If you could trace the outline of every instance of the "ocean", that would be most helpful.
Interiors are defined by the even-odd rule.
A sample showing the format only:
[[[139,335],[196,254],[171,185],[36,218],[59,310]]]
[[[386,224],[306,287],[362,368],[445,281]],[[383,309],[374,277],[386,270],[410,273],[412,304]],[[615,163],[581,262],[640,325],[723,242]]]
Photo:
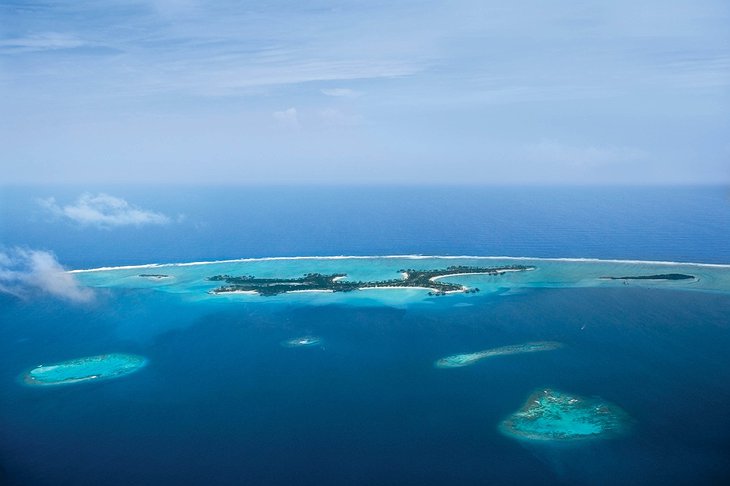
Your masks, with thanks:
[[[123,186],[89,187],[84,186],[40,187],[5,187],[0,190],[0,239],[6,246],[21,245],[52,250],[64,264],[72,268],[169,262],[202,261],[248,257],[418,254],[433,255],[493,255],[683,261],[730,264],[730,188],[726,187],[532,187],[514,188],[492,187],[193,187]],[[37,201],[54,196],[60,205],[72,203],[80,194],[101,192],[121,197],[142,208],[158,211],[170,216],[175,224],[106,230],[70,224],[49,214]]]
[[[0,190],[0,241],[4,246],[51,250],[68,269],[239,260],[211,264],[147,266],[72,274],[95,293],[91,302],[73,303],[40,292],[0,297],[0,485],[453,484],[730,484],[730,316],[730,191],[722,187],[536,188],[464,187],[117,187],[93,188],[171,217],[169,224],[107,228],[81,225],[48,213],[37,200],[54,196],[60,205],[74,201],[88,187],[5,187]],[[419,288],[274,295],[212,295],[208,276],[223,274],[294,278],[309,272],[342,273],[364,282],[397,277],[401,268],[435,269],[457,264],[488,266],[530,264],[535,270],[499,275],[451,277],[447,280],[482,289],[479,293],[430,296]],[[522,407],[533,392],[548,389],[605,400],[626,412],[625,431],[618,436],[569,441],[529,441],[505,434],[498,425]],[[108,353],[127,353],[147,358],[145,367],[119,378],[47,387],[26,385],[21,376],[35,366]],[[559,350],[492,357],[461,368],[441,369],[433,364],[442,357],[531,342],[560,342]],[[266,259],[270,257],[334,256],[411,255],[530,257],[524,259],[416,258]],[[688,281],[605,281],[599,277],[687,273]],[[321,339],[315,346],[287,347],[281,343],[305,335]],[[141,278],[141,274],[165,274],[164,280]]]

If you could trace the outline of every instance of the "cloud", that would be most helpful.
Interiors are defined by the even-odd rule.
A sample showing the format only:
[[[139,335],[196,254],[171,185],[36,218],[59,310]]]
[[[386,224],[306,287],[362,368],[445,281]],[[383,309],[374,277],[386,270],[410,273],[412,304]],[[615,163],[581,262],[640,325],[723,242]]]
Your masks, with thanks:
[[[273,113],[273,117],[283,126],[290,128],[296,129],[300,128],[300,126],[298,118],[298,114],[296,108],[292,107],[282,111],[277,111]]]
[[[99,10],[88,2],[42,2],[32,8],[0,10],[0,24],[14,25],[14,31],[31,34],[0,35],[0,53],[17,53],[14,65],[9,67],[7,87],[29,92],[50,83],[68,89],[73,98],[100,95],[106,99],[129,96],[157,96],[162,93],[178,92],[196,96],[222,96],[259,94],[261,88],[279,89],[294,84],[313,82],[335,83],[349,80],[398,78],[419,72],[426,66],[428,49],[420,42],[381,42],[389,47],[385,50],[367,37],[382,37],[369,31],[373,22],[363,22],[358,8],[339,9],[300,7],[279,2],[264,3],[253,7],[237,2],[222,2],[213,8],[197,0],[145,0],[129,2],[114,1]],[[347,24],[361,33],[354,42],[342,43],[340,29]],[[55,99],[62,94],[45,89],[46,95]],[[45,57],[32,56],[38,50],[49,51]],[[88,48],[98,49],[99,56],[90,56]],[[0,75],[0,90],[6,87]]]
[[[328,108],[320,111],[319,114],[320,119],[327,125],[336,126],[354,126],[362,123],[362,117],[358,115],[346,113],[334,108]]]
[[[577,146],[564,144],[554,140],[545,139],[536,144],[527,146],[523,154],[528,161],[535,161],[573,168],[588,168],[619,164],[645,159],[648,154],[644,151],[633,147],[611,146],[598,147],[594,146]]]
[[[529,166],[534,179],[563,171],[563,180],[600,182],[609,170],[623,163],[625,178],[645,183],[682,179],[710,182],[730,180],[725,143],[730,62],[727,40],[730,10],[722,0],[695,2],[628,1],[575,3],[567,0],[506,3],[477,1],[313,2],[202,2],[198,0],[144,0],[99,2],[83,1],[9,2],[14,6],[0,9],[0,45],[0,91],[4,96],[0,140],[3,151],[3,182],[10,184],[117,182],[283,182],[299,170],[322,182],[356,183],[368,172],[373,181],[388,182],[429,164],[417,177],[424,183],[446,182],[457,176],[438,160],[472,161],[475,182],[494,183],[514,181],[519,166]],[[636,162],[628,160],[633,143],[645,148],[647,155]],[[332,129],[357,122],[342,115],[361,115],[361,130]],[[569,145],[536,144],[546,135]],[[259,164],[242,162],[242,154],[252,154]],[[105,163],[98,164],[99,153],[106,153]],[[266,164],[282,168],[277,171],[265,170]]]
[[[0,52],[32,52],[65,49],[72,49],[84,46],[85,42],[78,38],[72,35],[52,32],[45,33],[21,37],[0,40]]]
[[[362,93],[348,88],[329,88],[327,89],[322,89],[320,90],[322,94],[333,97],[344,97],[351,98],[358,97],[362,95]]]
[[[96,195],[88,194],[81,195],[74,204],[63,206],[58,205],[54,198],[43,199],[38,202],[51,212],[59,216],[66,218],[83,225],[92,225],[101,227],[136,226],[155,224],[166,224],[171,220],[165,215],[160,213],[142,209],[129,204],[126,200],[102,193]]]
[[[11,294],[23,298],[27,297],[32,291],[40,291],[68,301],[80,303],[90,302],[94,297],[93,291],[88,288],[81,287],[72,275],[63,268],[52,253],[46,251],[15,248],[8,251],[0,251],[0,292]]]

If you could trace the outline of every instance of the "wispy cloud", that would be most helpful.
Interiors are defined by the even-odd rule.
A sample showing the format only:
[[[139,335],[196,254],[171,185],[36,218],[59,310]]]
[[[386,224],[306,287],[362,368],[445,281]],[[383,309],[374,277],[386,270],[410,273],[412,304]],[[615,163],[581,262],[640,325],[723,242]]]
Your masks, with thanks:
[[[211,8],[195,1],[154,0],[137,2],[112,2],[101,10],[91,2],[45,4],[30,11],[16,11],[5,20],[0,10],[0,21],[16,22],[25,31],[42,33],[29,35],[0,36],[0,53],[67,49],[96,45],[106,54],[93,57],[82,51],[72,58],[77,69],[68,69],[70,59],[64,55],[14,65],[14,76],[22,75],[46,83],[50,74],[56,84],[75,89],[81,84],[104,88],[105,97],[118,97],[126,94],[154,96],[160,93],[176,92],[199,96],[227,96],[246,93],[257,88],[274,88],[315,81],[332,82],[339,80],[392,78],[414,74],[424,68],[423,42],[411,44],[394,40],[387,49],[379,48],[359,16],[360,8],[336,9],[297,7],[285,3],[247,7],[236,2],[222,2]],[[344,44],[339,42],[344,28],[361,31],[360,41]],[[85,91],[74,96],[91,96],[98,91]],[[85,76],[90,70],[96,73],[92,81]]]
[[[73,276],[64,269],[53,254],[46,251],[14,248],[7,251],[0,251],[0,292],[7,293],[23,298],[30,296],[35,291],[40,291],[65,300],[80,303],[89,302],[95,297],[92,290],[80,286]]]
[[[16,53],[78,48],[85,45],[84,41],[74,35],[50,32],[40,34],[36,34],[23,37],[9,38],[0,40],[0,52],[9,53],[18,52]]]
[[[272,114],[274,118],[278,123],[287,128],[294,129],[299,129],[300,125],[297,111],[295,107],[291,107],[281,111],[277,111]]]
[[[592,181],[606,177],[599,169],[619,164],[646,182],[672,172],[677,179],[696,173],[709,180],[728,180],[727,157],[721,148],[728,132],[727,94],[730,83],[730,52],[727,44],[730,15],[726,0],[679,2],[617,0],[576,6],[576,1],[558,0],[545,9],[544,2],[525,0],[508,4],[470,0],[439,2],[435,0],[271,2],[175,0],[13,2],[0,11],[0,70],[0,91],[5,117],[0,117],[0,144],[3,148],[7,182],[66,181],[70,182],[139,181],[221,182],[248,181],[259,165],[241,161],[265,158],[272,164],[313,174],[334,174],[331,159],[368,162],[343,164],[340,181],[359,181],[363,169],[387,182],[395,171],[407,172],[416,161],[441,158],[481,161],[488,136],[514,145],[504,155],[534,163],[535,174],[581,166]],[[446,181],[454,173],[436,162],[418,178],[429,182]],[[498,158],[490,158],[488,174],[508,173]],[[547,142],[527,146],[544,136],[568,142],[568,146]],[[283,171],[269,171],[260,177],[274,183]],[[643,158],[626,147],[639,144],[648,152]],[[101,150],[107,154],[106,164],[96,163]],[[290,137],[295,130],[307,131],[307,137]],[[51,206],[62,214],[66,209],[53,202]],[[481,181],[497,182],[482,174]]]
[[[413,61],[395,61],[372,59],[316,59],[311,53],[292,50],[286,54],[289,59],[283,59],[276,62],[267,62],[255,57],[250,59],[239,57],[229,66],[222,66],[220,62],[212,59],[202,59],[191,61],[189,66],[180,66],[173,63],[160,68],[165,70],[166,86],[156,85],[157,81],[152,81],[150,88],[168,91],[172,88],[201,95],[214,96],[240,94],[256,88],[269,87],[273,88],[312,82],[330,82],[367,79],[395,78],[413,75],[421,69],[418,63]]]
[[[325,124],[333,126],[352,126],[359,125],[363,120],[362,116],[356,114],[346,113],[340,110],[333,108],[322,109],[318,114],[320,118]]]
[[[155,224],[165,224],[170,222],[170,218],[161,213],[143,209],[134,206],[123,199],[102,193],[94,195],[90,194],[82,194],[75,203],[63,206],[59,205],[53,197],[40,200],[39,204],[54,214],[80,224],[102,227],[137,226]]]
[[[525,147],[523,153],[525,160],[570,168],[587,168],[619,164],[645,159],[648,154],[644,151],[633,147],[615,146],[582,146],[566,144],[555,140],[544,139],[539,142]]]
[[[362,95],[362,93],[348,88],[327,88],[325,89],[320,89],[321,93],[327,96],[336,97],[342,97],[351,98],[358,97]]]

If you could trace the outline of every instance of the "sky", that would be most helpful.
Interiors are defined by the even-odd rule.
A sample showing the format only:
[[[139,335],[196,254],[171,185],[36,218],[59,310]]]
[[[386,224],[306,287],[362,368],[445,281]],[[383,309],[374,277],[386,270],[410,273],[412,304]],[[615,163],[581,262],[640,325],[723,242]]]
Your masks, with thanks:
[[[419,1],[415,0],[263,1],[127,0],[25,1],[3,0],[0,9],[0,184],[85,184],[134,183],[221,184],[730,184],[730,3],[725,0],[492,1],[488,0]]]

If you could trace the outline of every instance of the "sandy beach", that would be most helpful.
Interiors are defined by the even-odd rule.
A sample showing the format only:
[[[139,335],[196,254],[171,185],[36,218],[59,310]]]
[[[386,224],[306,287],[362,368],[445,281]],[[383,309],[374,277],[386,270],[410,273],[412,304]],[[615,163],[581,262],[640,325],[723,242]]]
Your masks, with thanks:
[[[291,290],[284,293],[331,293],[335,291],[331,289],[303,289],[301,290]]]
[[[407,289],[416,289],[425,290],[433,292],[436,292],[436,290],[432,288],[416,286],[410,286],[406,287],[400,286],[376,286],[372,287],[361,287],[356,290],[385,290],[402,289],[400,290]],[[455,292],[460,292],[459,290]]]
[[[258,295],[258,292],[253,290],[234,290],[236,291],[232,291],[218,292],[212,291],[208,292],[209,294],[218,295],[237,294]]]

